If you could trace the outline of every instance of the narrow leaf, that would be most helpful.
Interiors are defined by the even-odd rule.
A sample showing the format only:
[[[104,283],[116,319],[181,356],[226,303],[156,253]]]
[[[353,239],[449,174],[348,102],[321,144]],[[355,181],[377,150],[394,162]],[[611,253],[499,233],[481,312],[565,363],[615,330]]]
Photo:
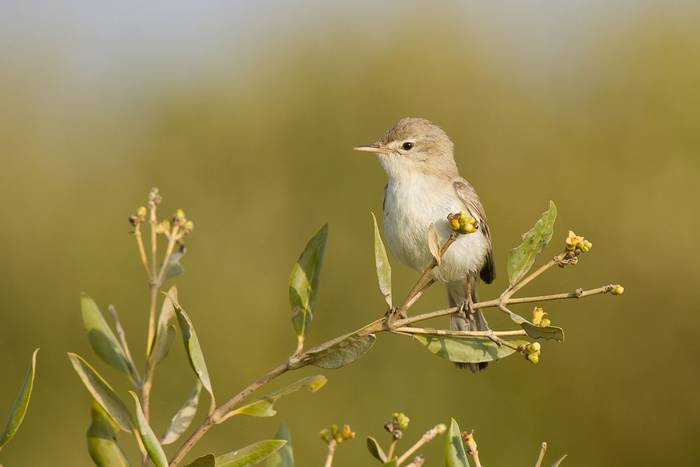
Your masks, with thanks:
[[[291,435],[286,424],[282,423],[278,428],[275,439],[280,440],[285,440],[286,444],[266,459],[264,466],[267,467],[294,467],[294,458],[291,439]]]
[[[451,421],[447,438],[446,436],[445,455],[445,463],[446,467],[469,467],[469,464],[467,456],[463,443],[460,429],[457,423],[453,418]]]
[[[202,386],[198,379],[193,390],[177,413],[173,417],[168,428],[165,433],[161,438],[161,445],[167,445],[173,443],[185,432],[190,425],[196,414],[197,410]]]
[[[168,291],[162,305],[159,317],[155,341],[150,354],[149,359],[151,360],[150,364],[154,366],[164,359],[167,355],[175,335],[175,327],[174,322],[176,314],[173,303],[178,303],[178,292],[176,287],[172,286]]]
[[[378,460],[383,463],[387,463],[387,457],[384,451],[381,446],[375,438],[371,437],[367,437],[367,447],[371,455]]]
[[[179,304],[175,298],[169,295],[168,297],[172,302],[176,312],[186,352],[187,352],[191,366],[205,389],[208,391],[212,399],[214,399],[213,391],[206,364],[197,336],[192,323],[189,317]]]
[[[525,322],[520,325],[526,332],[530,337],[537,339],[544,339],[555,340],[561,342],[564,340],[564,332],[562,328],[554,326],[549,326],[543,327],[537,326],[529,322]]]
[[[116,436],[117,427],[110,417],[98,403],[93,400],[91,414],[91,424],[88,429],[87,436],[88,451],[95,464],[99,467],[128,467],[129,463],[124,453],[117,443]]]
[[[559,466],[568,456],[569,455],[565,454],[555,462],[552,466],[553,467],[559,467]]]
[[[507,268],[510,284],[513,285],[520,281],[530,269],[534,263],[537,256],[551,240],[555,221],[557,216],[557,209],[554,203],[550,201],[549,209],[543,213],[541,217],[531,229],[523,235],[523,242],[511,251],[508,259]]]
[[[284,440],[264,440],[250,445],[233,452],[216,457],[216,467],[245,467],[265,459],[283,447],[287,442]]]
[[[153,462],[156,467],[168,467],[168,460],[162,447],[144,415],[138,396],[132,391],[128,391],[134,400],[138,430],[149,457]]]
[[[352,363],[358,359],[371,349],[376,339],[375,334],[370,334],[361,336],[354,334],[350,334],[329,348],[315,352],[313,350],[308,352],[310,359],[309,364],[322,368],[331,369],[336,369]]]
[[[465,337],[430,335],[416,335],[412,337],[425,346],[429,351],[441,357],[449,360],[453,362],[468,363],[475,363],[488,362],[504,358],[516,352],[515,350],[502,345],[500,346],[486,337]],[[527,341],[521,340],[508,340],[515,345],[527,344]]]
[[[389,308],[393,307],[392,297],[391,268],[385,248],[385,247],[380,234],[375,214],[371,212],[374,228],[374,239],[375,261],[379,288]]]
[[[104,318],[97,305],[93,299],[85,294],[81,294],[81,311],[83,323],[85,328],[88,332],[88,339],[92,348],[101,359],[113,367],[125,373],[129,374],[132,366],[125,354],[112,330]]]
[[[328,233],[328,227],[326,223],[309,241],[292,269],[290,277],[289,294],[290,305],[292,309],[292,321],[297,336],[300,341],[304,340],[312,320],[319,284],[320,274],[323,262],[325,249]]]
[[[271,417],[276,414],[273,405],[282,397],[298,391],[301,389],[306,389],[312,393],[317,391],[327,383],[327,378],[322,375],[315,375],[297,381],[265,396],[264,397],[246,405],[240,407],[230,412],[222,417],[222,421],[234,415],[245,415],[257,417]]]
[[[39,349],[37,348],[32,355],[31,362],[15,400],[11,408],[9,417],[4,430],[0,438],[0,449],[14,437],[22,423],[26,414],[32,393],[36,369],[36,359]]]
[[[442,260],[440,253],[439,237],[434,223],[429,226],[428,232],[428,246],[431,253],[437,264],[440,265]]]
[[[95,400],[115,422],[119,428],[125,431],[131,431],[133,425],[130,414],[124,404],[115,393],[112,388],[101,375],[80,356],[72,353],[68,353],[68,357],[74,369],[87,389]]]
[[[185,467],[216,467],[215,461],[215,457],[212,453],[198,458],[194,461]]]

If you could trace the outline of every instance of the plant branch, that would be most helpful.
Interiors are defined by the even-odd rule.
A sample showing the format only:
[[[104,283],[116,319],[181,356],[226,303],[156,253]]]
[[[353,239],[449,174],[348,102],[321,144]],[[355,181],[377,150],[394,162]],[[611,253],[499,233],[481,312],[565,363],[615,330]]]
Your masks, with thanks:
[[[543,461],[547,450],[547,444],[546,442],[542,442],[541,447],[538,458],[536,462],[535,467],[541,467]]]
[[[432,440],[439,435],[443,434],[447,429],[444,424],[439,424],[429,430],[412,446],[401,456],[397,459],[397,466],[399,466],[409,458],[419,449],[424,445]]]
[[[324,467],[331,467],[334,459],[334,455],[337,447],[337,443],[335,440],[331,440],[328,444],[328,451],[326,459],[324,465]]]

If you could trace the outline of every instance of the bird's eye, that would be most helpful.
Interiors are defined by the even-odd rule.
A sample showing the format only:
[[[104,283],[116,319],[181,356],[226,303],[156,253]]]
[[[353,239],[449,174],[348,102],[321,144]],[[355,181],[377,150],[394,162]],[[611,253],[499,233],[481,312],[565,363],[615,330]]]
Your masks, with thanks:
[[[410,142],[405,142],[404,144],[403,142],[402,148],[407,151],[412,149],[414,147],[414,143]]]

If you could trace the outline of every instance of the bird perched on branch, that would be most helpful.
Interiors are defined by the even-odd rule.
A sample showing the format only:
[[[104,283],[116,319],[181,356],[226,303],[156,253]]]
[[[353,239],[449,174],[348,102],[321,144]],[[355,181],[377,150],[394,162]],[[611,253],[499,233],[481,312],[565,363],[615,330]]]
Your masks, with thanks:
[[[420,272],[429,267],[433,260],[428,241],[428,229],[434,224],[439,238],[439,244],[443,244],[453,231],[448,219],[449,214],[464,212],[476,219],[477,231],[466,235],[460,235],[444,254],[432,273],[432,279],[445,283],[450,307],[461,307],[451,318],[451,329],[456,330],[484,331],[490,329],[481,311],[472,309],[472,304],[477,301],[475,281],[478,275],[486,284],[494,281],[495,271],[490,232],[484,209],[473,186],[459,174],[453,155],[454,145],[445,132],[438,126],[423,118],[402,118],[375,143],[353,148],[375,154],[388,176],[388,183],[385,188],[383,215],[385,239],[390,252],[403,263]],[[487,362],[455,365],[475,371],[486,368]]]

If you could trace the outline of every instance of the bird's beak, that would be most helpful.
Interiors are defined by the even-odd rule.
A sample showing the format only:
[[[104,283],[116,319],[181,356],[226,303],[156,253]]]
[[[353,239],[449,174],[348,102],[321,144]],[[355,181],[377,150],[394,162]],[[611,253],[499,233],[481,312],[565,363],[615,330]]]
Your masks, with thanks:
[[[359,146],[353,148],[354,150],[359,151],[375,153],[380,154],[387,154],[391,151],[377,143],[374,144]]]

